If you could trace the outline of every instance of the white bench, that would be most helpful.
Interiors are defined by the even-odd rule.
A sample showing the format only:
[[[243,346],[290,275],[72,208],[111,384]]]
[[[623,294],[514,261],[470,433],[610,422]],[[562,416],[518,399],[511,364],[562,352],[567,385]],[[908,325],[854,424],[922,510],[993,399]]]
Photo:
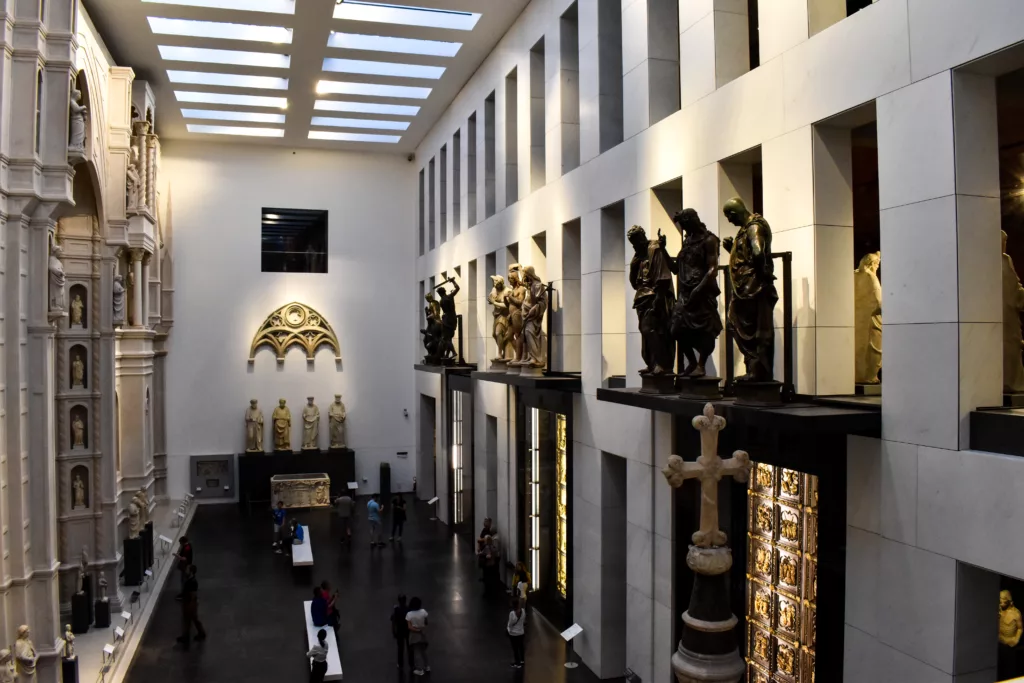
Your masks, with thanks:
[[[308,526],[302,525],[304,539],[302,544],[298,545],[293,545],[291,549],[292,557],[293,567],[304,566],[312,566],[314,565],[310,534]]]
[[[317,627],[313,625],[311,610],[312,601],[305,601],[303,609],[307,632],[308,647],[311,648],[318,643],[317,632],[322,629],[327,633],[326,641],[328,648],[328,668],[324,680],[328,681],[343,680],[343,674],[334,629],[330,626]]]

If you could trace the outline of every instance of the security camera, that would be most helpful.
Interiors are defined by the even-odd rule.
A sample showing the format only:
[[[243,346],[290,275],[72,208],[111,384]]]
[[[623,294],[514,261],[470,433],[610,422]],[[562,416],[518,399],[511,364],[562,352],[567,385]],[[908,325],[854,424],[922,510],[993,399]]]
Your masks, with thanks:
[[[407,157],[407,161],[412,162],[416,161],[415,160],[415,155],[414,153],[410,153]]]

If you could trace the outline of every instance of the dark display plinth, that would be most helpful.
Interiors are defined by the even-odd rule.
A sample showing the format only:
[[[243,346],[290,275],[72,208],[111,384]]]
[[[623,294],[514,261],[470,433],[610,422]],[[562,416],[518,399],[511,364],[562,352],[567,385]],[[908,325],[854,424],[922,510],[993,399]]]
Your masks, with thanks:
[[[62,683],[78,683],[78,662],[77,657],[73,657],[69,658],[63,658],[61,667],[62,677]]]
[[[96,628],[106,628],[110,627],[110,604],[108,600],[104,599],[99,599],[94,602],[95,618],[94,624]]]
[[[1024,407],[1024,393],[1004,393],[1003,398],[1003,406],[1008,407],[1017,408]]]
[[[85,594],[87,598],[87,603],[89,612],[88,616],[90,624],[94,623],[94,612],[92,607],[93,597],[93,587],[92,574],[87,573],[82,576],[82,584],[81,589]]]
[[[72,619],[71,624],[73,633],[78,634],[87,633],[91,624],[89,598],[83,591],[72,595]]]
[[[650,374],[643,374],[641,377],[642,383],[640,391],[644,393],[657,394],[672,394],[676,392],[675,385],[675,375],[669,374],[662,374],[658,375]]]
[[[148,521],[142,531],[139,537],[143,539],[143,560],[144,568],[148,569],[153,566],[154,560],[154,525],[152,521]]]
[[[678,378],[676,385],[681,397],[695,399],[720,400],[723,398],[720,385],[720,378],[714,377],[702,377],[698,378],[682,376]]]
[[[139,538],[133,538],[125,539],[123,543],[123,554],[124,566],[122,575],[125,586],[138,586],[142,584],[144,568],[143,564],[143,542],[140,536]]]
[[[270,478],[276,475],[315,473],[324,472],[330,479],[330,494],[332,498],[343,495],[347,490],[348,482],[355,481],[355,452],[350,449],[333,449],[327,452],[317,451],[305,451],[300,453],[266,454],[241,454],[238,458],[238,476],[240,501],[246,504],[271,504],[271,491]]]
[[[782,393],[783,383],[776,381],[737,381],[734,386],[737,405],[760,406],[775,406],[782,405]]]

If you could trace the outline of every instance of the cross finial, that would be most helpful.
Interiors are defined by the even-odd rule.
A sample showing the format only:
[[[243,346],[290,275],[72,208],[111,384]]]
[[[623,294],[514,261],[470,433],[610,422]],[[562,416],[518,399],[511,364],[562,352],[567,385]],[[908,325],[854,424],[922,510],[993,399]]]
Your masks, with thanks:
[[[726,534],[718,528],[718,481],[724,476],[733,476],[738,482],[746,482],[751,465],[748,454],[744,451],[735,451],[732,458],[723,461],[717,453],[718,434],[726,425],[726,419],[716,415],[712,403],[707,403],[701,416],[693,417],[692,426],[701,432],[701,453],[696,462],[685,462],[679,455],[671,455],[663,472],[670,485],[675,488],[681,487],[685,479],[696,478],[701,481],[701,529],[692,535],[693,544],[699,547],[715,547],[724,545],[727,540]]]

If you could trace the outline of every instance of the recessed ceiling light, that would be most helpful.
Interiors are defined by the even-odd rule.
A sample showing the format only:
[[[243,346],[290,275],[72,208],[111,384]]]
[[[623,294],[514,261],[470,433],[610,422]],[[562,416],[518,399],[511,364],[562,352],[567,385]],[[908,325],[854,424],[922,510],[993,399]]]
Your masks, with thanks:
[[[407,25],[458,30],[472,30],[480,18],[480,14],[467,12],[366,2],[358,0],[347,0],[336,5],[333,17],[337,19]]]
[[[163,60],[172,61],[197,62],[273,68],[290,68],[290,56],[281,54],[257,52],[227,50],[181,46],[171,46],[161,45],[157,47]]]
[[[154,34],[178,35],[184,36],[290,44],[292,39],[292,29],[283,27],[267,26],[154,17],[146,17]]]
[[[263,12],[285,14],[295,14],[295,0],[141,0],[144,2],[220,9]]]
[[[424,55],[447,57],[455,57],[463,43],[367,35],[337,32],[331,32],[328,42],[329,47],[348,49]]]
[[[307,139],[350,141],[355,142],[366,142],[397,143],[401,138],[401,136],[358,133],[339,132],[331,131],[310,131]]]
[[[416,99],[426,99],[431,92],[431,88],[364,83],[320,80],[317,85],[316,92],[321,94],[326,93],[345,94],[384,97]]]
[[[263,128],[236,126],[225,126],[198,124],[187,124],[187,132],[196,133],[233,135],[267,137],[283,137],[284,133],[284,129],[272,128]]]
[[[355,128],[390,130],[408,130],[410,123],[406,121],[393,121],[362,119],[343,118],[314,116],[311,121],[311,126],[327,126],[332,127]]]
[[[333,72],[391,76],[411,78],[434,79],[439,79],[445,71],[445,67],[372,61],[331,58],[325,58],[323,64],[323,70]]]
[[[209,92],[175,91],[177,101],[184,102],[218,104],[261,107],[269,107],[283,109],[287,109],[287,99],[283,97],[274,97],[230,94]]]
[[[337,101],[333,100],[321,100],[317,99],[313,108],[317,110],[377,114],[408,116],[416,116],[420,110],[420,107],[411,105],[402,105],[362,102]]]
[[[183,118],[249,122],[254,123],[270,123],[281,124],[285,123],[285,114],[217,110],[197,109],[181,109]]]
[[[169,80],[173,83],[195,84],[232,87],[279,90],[288,90],[288,79],[276,77],[189,71],[167,70]]]

